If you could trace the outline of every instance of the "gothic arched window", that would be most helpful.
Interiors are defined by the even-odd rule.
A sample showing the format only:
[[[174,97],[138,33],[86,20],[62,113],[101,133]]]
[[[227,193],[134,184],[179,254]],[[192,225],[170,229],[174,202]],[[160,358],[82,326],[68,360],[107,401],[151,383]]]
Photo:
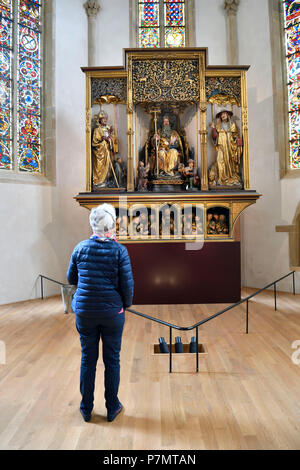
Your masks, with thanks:
[[[143,48],[152,47],[182,47],[186,46],[186,4],[185,0],[138,0],[138,45]]]
[[[43,172],[41,156],[41,66],[42,44],[41,38],[42,30],[42,0],[0,0],[0,132],[0,170],[7,170],[20,173],[34,173],[39,174]]]
[[[300,169],[300,1],[292,0],[283,1],[284,28],[285,36],[287,82],[288,104],[289,124],[289,162],[290,169]]]

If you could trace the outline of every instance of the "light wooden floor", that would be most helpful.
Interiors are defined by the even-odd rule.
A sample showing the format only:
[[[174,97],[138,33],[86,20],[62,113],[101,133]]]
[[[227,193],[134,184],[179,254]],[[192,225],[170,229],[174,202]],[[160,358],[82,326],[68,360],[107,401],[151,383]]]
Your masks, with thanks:
[[[262,294],[250,303],[250,334],[245,336],[245,305],[203,326],[200,331],[200,339],[206,346],[209,355],[200,361],[200,372],[196,375],[194,358],[174,357],[175,374],[168,374],[168,357],[154,357],[151,353],[151,344],[157,342],[158,335],[168,337],[168,329],[127,313],[122,349],[120,398],[126,411],[112,423],[106,423],[103,396],[103,365],[99,364],[97,377],[94,416],[91,423],[84,423],[78,410],[80,398],[79,385],[80,343],[74,324],[74,316],[62,314],[61,298],[56,297],[42,301],[38,300],[0,307],[0,339],[6,343],[6,365],[0,365],[0,449],[7,449],[193,449],[300,449],[300,365],[295,365],[291,359],[293,342],[300,339],[300,296],[279,293],[277,313],[273,309],[272,292]],[[136,309],[175,323],[187,326],[221,309],[223,305],[138,307]],[[182,337],[187,343],[192,335],[183,333]],[[252,291],[245,288],[243,295]]]

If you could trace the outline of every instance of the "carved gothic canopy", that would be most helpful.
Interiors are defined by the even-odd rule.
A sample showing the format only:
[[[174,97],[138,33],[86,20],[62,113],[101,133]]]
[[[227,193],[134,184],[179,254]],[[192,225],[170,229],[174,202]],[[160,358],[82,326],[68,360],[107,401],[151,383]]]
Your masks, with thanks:
[[[148,59],[146,60],[133,60],[132,68],[133,100],[134,103],[154,102],[195,102],[199,101],[200,94],[199,73],[199,61],[191,59],[178,59],[174,60],[170,59]]]

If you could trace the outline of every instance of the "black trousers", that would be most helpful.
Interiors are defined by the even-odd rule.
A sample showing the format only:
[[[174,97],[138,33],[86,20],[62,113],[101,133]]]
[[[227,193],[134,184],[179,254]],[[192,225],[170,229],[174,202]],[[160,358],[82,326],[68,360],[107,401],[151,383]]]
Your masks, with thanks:
[[[96,368],[99,355],[99,347],[100,337],[102,340],[102,356],[105,368],[104,378],[105,392],[105,403],[108,414],[112,414],[119,408],[120,404],[118,397],[118,393],[120,380],[120,355],[122,336],[125,319],[125,313],[116,313],[108,317],[96,319],[85,318],[81,316],[76,316],[76,327],[80,336],[81,348],[80,389],[82,397],[80,408],[84,413],[88,414],[92,411],[94,404],[94,395]]]

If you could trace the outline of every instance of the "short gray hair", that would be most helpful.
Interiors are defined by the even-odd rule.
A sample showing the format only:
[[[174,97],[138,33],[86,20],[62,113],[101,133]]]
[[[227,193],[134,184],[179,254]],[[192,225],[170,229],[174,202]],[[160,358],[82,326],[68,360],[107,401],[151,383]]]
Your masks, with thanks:
[[[103,236],[107,232],[114,230],[116,225],[116,212],[114,207],[110,204],[104,203],[95,208],[92,209],[90,215],[89,219],[91,227],[96,234]]]

